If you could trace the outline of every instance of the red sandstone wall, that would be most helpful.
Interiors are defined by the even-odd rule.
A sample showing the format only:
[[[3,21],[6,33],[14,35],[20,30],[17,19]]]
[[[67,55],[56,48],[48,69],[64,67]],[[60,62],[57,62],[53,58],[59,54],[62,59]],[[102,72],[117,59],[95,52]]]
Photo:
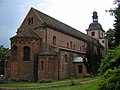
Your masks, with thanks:
[[[84,42],[81,40],[79,40],[73,37],[67,35],[58,31],[50,29],[51,28],[47,28],[47,43],[51,45],[52,45],[53,40],[53,36],[56,36],[56,46],[58,46],[67,48],[67,43],[69,43],[69,48],[71,48],[70,46],[70,42],[72,42],[72,50],[73,48],[74,50],[74,46],[75,44],[75,49],[76,51],[80,51],[81,53],[84,52],[85,54],[85,48],[87,47],[85,42]],[[81,51],[80,49],[81,46]]]
[[[31,39],[29,42],[29,39],[21,40],[22,39],[17,39],[16,41],[16,39],[12,41],[12,44],[11,49],[12,47],[12,46],[16,45],[18,48],[18,59],[16,60],[11,60],[11,78],[15,78],[27,80],[27,79],[32,80],[33,78],[33,74],[34,66],[33,68],[34,64],[34,57],[35,53],[39,53],[41,49],[40,43],[38,43],[38,41]],[[23,58],[23,50],[25,46],[31,47],[30,48],[30,61],[24,61]]]

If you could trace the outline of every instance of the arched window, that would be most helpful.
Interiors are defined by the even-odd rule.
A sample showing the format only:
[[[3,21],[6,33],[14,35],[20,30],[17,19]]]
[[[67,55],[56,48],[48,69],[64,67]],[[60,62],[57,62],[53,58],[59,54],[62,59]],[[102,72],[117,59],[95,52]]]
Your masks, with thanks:
[[[28,25],[30,25],[30,18],[28,18]]]
[[[30,48],[27,46],[25,46],[24,49],[23,60],[25,61],[29,61],[30,59]]]
[[[43,70],[44,66],[43,65],[43,61],[41,61],[41,70]]]
[[[33,24],[33,17],[31,17],[31,24]]]
[[[67,48],[69,48],[69,43],[67,43]]]
[[[65,61],[66,63],[67,61],[67,53],[64,57]]]
[[[17,60],[18,58],[18,48],[15,44],[12,48],[12,60]]]
[[[74,45],[74,50],[75,48],[75,43]]]
[[[56,36],[53,36],[53,45],[56,45]]]
[[[72,42],[70,42],[70,48],[72,48]]]
[[[81,50],[81,45],[80,47],[80,52]]]

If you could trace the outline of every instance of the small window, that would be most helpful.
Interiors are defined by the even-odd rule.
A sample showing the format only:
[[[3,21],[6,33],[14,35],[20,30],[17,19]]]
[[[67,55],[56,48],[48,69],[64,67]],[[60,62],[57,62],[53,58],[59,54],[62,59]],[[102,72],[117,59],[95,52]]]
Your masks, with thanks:
[[[28,25],[30,25],[30,18],[28,18]]]
[[[30,48],[27,46],[25,46],[24,49],[23,60],[25,61],[29,61],[30,59]]]
[[[80,47],[80,52],[81,50],[81,45]]]
[[[33,24],[33,17],[31,17],[31,24]]]
[[[69,43],[67,43],[67,48],[69,48]]]
[[[67,55],[65,55],[64,58],[65,58],[65,62],[67,62]]]
[[[53,45],[56,45],[56,36],[53,36]]]
[[[78,68],[78,73],[82,73],[82,65],[79,65]]]
[[[70,42],[70,48],[72,48],[72,42]]]
[[[95,32],[91,32],[91,36],[95,36]]]
[[[28,18],[28,25],[33,24],[33,17],[29,17],[31,18]]]
[[[85,48],[84,45],[82,45],[82,49],[84,52]]]
[[[41,70],[43,70],[44,66],[43,65],[43,61],[41,61]]]
[[[101,42],[104,43],[104,40]]]
[[[75,50],[75,46],[74,44],[74,48]]]

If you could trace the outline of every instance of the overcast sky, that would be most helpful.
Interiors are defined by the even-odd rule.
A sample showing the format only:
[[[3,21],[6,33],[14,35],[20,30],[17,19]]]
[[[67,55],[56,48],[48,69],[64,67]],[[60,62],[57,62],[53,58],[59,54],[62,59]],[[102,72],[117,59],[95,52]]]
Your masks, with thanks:
[[[57,19],[68,25],[72,26],[72,27],[85,33],[86,33],[86,29],[87,29],[90,23],[92,23],[92,14],[94,10],[98,12],[98,21],[102,26],[105,31],[106,31],[110,28],[114,28],[113,25],[113,23],[114,17],[110,16],[109,13],[106,13],[105,10],[107,10],[114,6],[113,4],[113,0],[107,0],[109,1],[101,0],[0,0],[0,46],[1,44],[4,45],[6,47],[10,47],[10,42],[9,38],[15,35],[17,30],[21,24],[23,20],[27,14],[31,7],[33,7]]]

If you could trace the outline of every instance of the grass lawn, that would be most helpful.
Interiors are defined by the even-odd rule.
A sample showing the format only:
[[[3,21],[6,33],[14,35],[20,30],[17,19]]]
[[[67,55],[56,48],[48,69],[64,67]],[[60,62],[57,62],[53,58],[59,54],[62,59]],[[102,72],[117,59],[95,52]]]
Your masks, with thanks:
[[[65,80],[55,82],[43,83],[37,83],[39,82],[35,83],[29,83],[25,82],[25,83],[16,82],[8,83],[0,84],[0,87],[9,87],[22,88],[20,89],[24,88],[28,88],[42,86],[46,86],[55,85],[69,83],[74,82],[78,82],[92,80],[96,78],[79,78],[79,79]],[[98,81],[93,81],[95,82],[91,82],[86,84],[80,85],[70,86],[66,86],[62,87],[52,88],[39,89],[35,88],[37,89],[29,89],[32,90],[86,90],[84,89],[89,90],[97,90]]]
[[[92,82],[90,82],[85,84],[72,86],[68,86],[62,87],[53,88],[39,89],[30,89],[33,90],[98,90],[98,86],[99,80],[96,81]]]

